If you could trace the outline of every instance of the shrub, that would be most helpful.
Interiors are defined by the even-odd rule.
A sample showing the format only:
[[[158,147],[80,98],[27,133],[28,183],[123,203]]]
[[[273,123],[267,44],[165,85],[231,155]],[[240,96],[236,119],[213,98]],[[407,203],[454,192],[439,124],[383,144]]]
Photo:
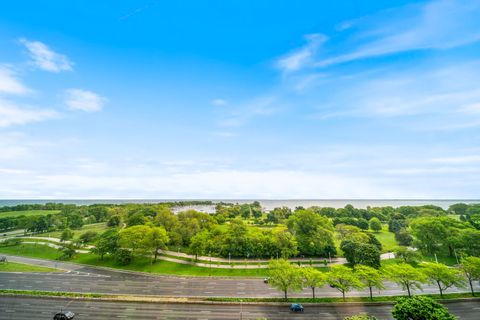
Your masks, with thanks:
[[[121,248],[121,249],[116,250],[115,254],[114,255],[115,261],[120,265],[127,265],[131,263],[132,259],[132,253],[130,250]]]
[[[408,298],[400,298],[395,305],[392,311],[393,317],[398,320],[454,320],[457,318],[455,316],[451,315],[445,307],[431,298],[424,296],[415,296]]]

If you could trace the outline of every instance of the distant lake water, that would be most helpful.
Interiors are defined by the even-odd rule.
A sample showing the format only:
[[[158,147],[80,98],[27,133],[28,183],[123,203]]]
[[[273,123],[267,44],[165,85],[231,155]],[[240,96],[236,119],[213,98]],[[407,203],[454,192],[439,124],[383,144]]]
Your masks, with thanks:
[[[436,200],[407,200],[397,199],[387,200],[365,199],[353,199],[331,200],[325,199],[313,200],[257,200],[253,199],[249,200],[225,199],[220,200],[210,199],[214,202],[223,202],[244,204],[245,203],[250,203],[254,201],[259,201],[265,210],[270,210],[277,207],[287,206],[292,209],[298,206],[309,207],[313,206],[341,208],[348,204],[350,204],[357,208],[377,207],[388,206],[396,207],[403,206],[417,206],[431,204],[447,209],[452,204],[461,202],[469,204],[480,203],[480,199]],[[90,199],[86,200],[64,199],[33,200],[33,199],[13,200],[0,200],[0,207],[5,206],[12,206],[20,204],[44,204],[50,202],[81,205],[102,204],[150,203],[159,203],[166,202],[196,200],[196,199],[138,199]],[[215,206],[189,206],[181,210],[189,209],[199,209],[205,212],[212,212]],[[200,199],[203,200],[211,200],[209,199]]]

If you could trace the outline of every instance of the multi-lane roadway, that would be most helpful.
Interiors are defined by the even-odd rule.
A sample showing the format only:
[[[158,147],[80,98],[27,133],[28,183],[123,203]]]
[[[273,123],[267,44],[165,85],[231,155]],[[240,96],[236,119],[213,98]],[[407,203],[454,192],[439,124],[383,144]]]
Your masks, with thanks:
[[[0,289],[56,291],[128,295],[179,297],[204,297],[219,296],[242,297],[282,297],[282,293],[263,283],[262,279],[248,278],[237,278],[153,276],[132,272],[127,272],[38,259],[8,256],[9,261],[13,261],[59,268],[65,272],[51,273],[0,273]],[[244,304],[240,306],[221,304],[217,305],[193,304],[119,302],[93,301],[0,296],[0,319],[51,319],[54,312],[63,308],[69,308],[78,314],[78,319],[116,319],[120,318],[135,319],[255,319],[264,317],[268,319],[343,319],[344,316],[361,312],[367,312],[377,316],[381,319],[391,319],[390,311],[392,306],[352,305],[330,306],[307,306],[304,314],[292,314],[286,305],[278,306]],[[480,319],[480,300],[467,302],[457,302],[453,304],[447,304],[448,308],[461,319]],[[404,293],[397,285],[387,283],[387,288],[380,293],[384,295],[397,295]],[[317,289],[317,294],[323,296],[340,296],[339,292],[329,287]],[[311,292],[306,290],[302,292],[291,294],[292,297],[309,297]],[[350,296],[368,295],[367,291],[349,292]],[[437,293],[436,287],[427,286],[423,292]],[[454,288],[450,292],[466,290]]]

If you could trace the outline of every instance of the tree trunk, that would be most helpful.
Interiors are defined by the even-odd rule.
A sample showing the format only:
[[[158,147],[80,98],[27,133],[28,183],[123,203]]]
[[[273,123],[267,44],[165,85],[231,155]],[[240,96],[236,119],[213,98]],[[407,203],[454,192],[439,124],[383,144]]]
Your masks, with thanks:
[[[371,301],[373,301],[372,288],[373,287],[369,286],[370,298]]]
[[[286,302],[288,299],[287,294],[287,290],[284,290],[284,296]]]
[[[409,284],[407,283],[406,285],[408,293],[408,296],[411,297],[411,294]]]
[[[311,287],[312,289],[313,300],[314,298],[315,300],[315,287]]]
[[[345,291],[342,291],[343,302],[344,301],[345,303]]]
[[[159,248],[157,248],[155,249],[154,258],[154,262],[156,262],[157,261],[158,253]]]
[[[439,288],[441,298],[443,298],[443,291],[439,281],[437,281],[437,284]]]
[[[475,293],[473,287],[472,281],[473,280],[469,279],[468,278],[470,287],[472,295],[473,296],[475,296]]]

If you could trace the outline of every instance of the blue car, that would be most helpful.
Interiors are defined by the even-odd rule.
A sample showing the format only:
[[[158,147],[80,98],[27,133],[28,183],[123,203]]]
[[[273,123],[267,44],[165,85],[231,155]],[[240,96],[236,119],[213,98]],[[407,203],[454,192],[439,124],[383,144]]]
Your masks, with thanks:
[[[292,303],[294,304],[291,304],[290,309],[291,311],[296,312],[304,312],[304,307],[300,304],[296,303]]]

